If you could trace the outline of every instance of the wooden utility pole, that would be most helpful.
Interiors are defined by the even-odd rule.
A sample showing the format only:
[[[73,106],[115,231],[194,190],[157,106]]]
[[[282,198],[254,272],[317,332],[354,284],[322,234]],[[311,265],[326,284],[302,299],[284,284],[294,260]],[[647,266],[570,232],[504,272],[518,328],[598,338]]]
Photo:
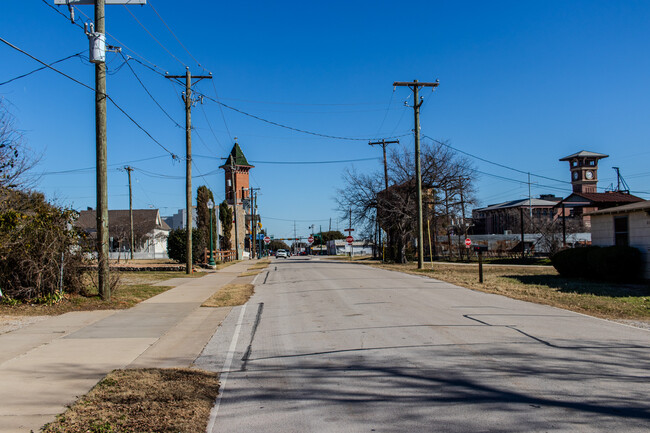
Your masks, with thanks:
[[[134,229],[133,220],[132,197],[132,190],[131,173],[133,170],[133,168],[129,166],[124,167],[128,174],[129,190],[129,206],[130,228],[130,259],[133,260],[134,258]]]
[[[96,192],[97,208],[96,212],[97,230],[98,276],[98,287],[100,295],[103,300],[110,300],[109,263],[108,197],[107,186],[107,121],[106,66],[104,62],[96,62],[95,67],[95,104],[96,138]],[[94,16],[95,20],[95,33],[105,34],[105,0],[95,0]]]
[[[107,107],[105,51],[105,8],[106,0],[54,0],[54,5],[67,5],[71,12],[73,4],[81,4],[94,5],[94,26],[92,23],[91,32],[85,31],[90,40],[89,60],[95,64],[95,105],[96,149],[96,195],[97,207],[96,212],[98,279],[98,290],[102,300],[110,300],[109,263],[109,250],[107,174]],[[109,0],[109,4],[146,4],[146,0]]]
[[[384,139],[380,140],[382,141],[369,142],[369,145],[373,146],[376,145],[382,145],[383,157],[384,170],[385,180],[385,189],[388,189],[388,179],[387,164],[386,149],[386,145],[389,144],[399,143],[399,140],[395,140],[387,141]]]
[[[394,82],[393,87],[401,86],[408,87],[414,92],[414,101],[413,105],[414,113],[414,127],[415,149],[415,159],[416,177],[417,191],[418,213],[418,269],[423,269],[423,263],[424,247],[423,242],[424,238],[423,233],[423,219],[422,196],[421,161],[420,160],[420,123],[419,119],[420,109],[422,102],[419,97],[419,87],[428,87],[435,88],[439,85],[439,81],[433,82],[418,82],[417,79],[412,82]]]
[[[185,91],[183,96],[183,100],[185,104],[186,118],[186,231],[186,274],[191,274],[193,261],[192,254],[192,180],[191,182],[192,166],[191,133],[191,108],[194,101],[192,99],[192,80],[193,78],[199,81],[202,79],[212,79],[212,75],[204,76],[198,76],[192,77],[189,67],[186,67],[186,75],[166,75],[165,78],[179,80],[185,77]]]
[[[231,179],[232,185],[233,203],[233,207],[235,227],[235,244],[236,260],[241,260],[239,253],[238,242],[239,244],[239,233],[238,235],[239,227],[239,222],[237,210],[237,191],[235,171],[235,157],[231,155]],[[242,199],[243,201],[243,194]]]
[[[521,245],[522,243],[521,250],[521,259],[523,260],[525,257],[525,237],[524,218],[523,207],[524,206],[520,207],[520,220],[521,240]]]
[[[252,224],[251,233],[252,237],[251,242],[251,248],[252,258],[256,258],[257,254],[256,253],[256,245],[257,241],[256,236],[257,231],[256,212],[256,201],[257,195],[256,191],[260,191],[260,188],[249,187],[251,204]]]
[[[387,167],[386,144],[392,144],[399,143],[399,140],[393,140],[387,141],[383,138],[381,141],[369,142],[369,145],[373,146],[376,145],[382,145],[384,170],[385,190],[389,189],[388,188],[388,176]],[[379,208],[377,208],[377,224],[379,228],[378,233],[379,240],[377,241],[381,244],[382,240],[381,231],[381,227],[379,223]],[[382,262],[383,260],[383,253],[382,255]],[[387,234],[388,237],[388,231]]]

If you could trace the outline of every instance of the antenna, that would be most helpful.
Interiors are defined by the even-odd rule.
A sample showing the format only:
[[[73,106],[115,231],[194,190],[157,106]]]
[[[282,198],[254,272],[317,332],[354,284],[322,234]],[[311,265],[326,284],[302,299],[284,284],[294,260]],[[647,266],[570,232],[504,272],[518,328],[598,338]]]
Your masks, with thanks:
[[[615,190],[617,192],[628,194],[630,193],[630,189],[629,186],[624,179],[620,173],[620,171],[619,167],[611,167],[616,171],[617,175],[617,186]],[[620,189],[622,185],[624,189]]]

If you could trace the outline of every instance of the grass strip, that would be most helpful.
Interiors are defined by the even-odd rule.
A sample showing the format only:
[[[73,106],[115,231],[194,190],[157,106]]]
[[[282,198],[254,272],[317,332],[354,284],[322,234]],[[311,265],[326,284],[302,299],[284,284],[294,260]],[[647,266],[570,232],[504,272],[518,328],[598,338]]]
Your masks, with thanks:
[[[218,374],[194,369],[134,369],[130,370],[114,370],[96,385],[89,393],[82,397],[64,413],[58,416],[56,421],[43,427],[43,433],[137,433],[148,432],[171,433],[189,433],[204,432],[207,426],[209,415],[219,389]]]
[[[254,286],[251,284],[229,284],[222,287],[206,301],[202,305],[202,307],[222,307],[243,305],[254,294]]]
[[[131,272],[124,272],[112,271],[111,275],[117,276],[118,281],[117,286],[111,293],[111,299],[107,301],[101,299],[96,288],[89,284],[86,294],[65,294],[61,301],[53,304],[42,304],[26,302],[14,305],[0,304],[0,315],[13,316],[29,316],[58,315],[73,311],[113,310],[130,308],[137,304],[172,288],[168,286],[159,286],[154,284],[174,278],[200,278],[206,273],[198,272],[188,275],[183,272],[161,271]]]
[[[372,264],[376,267],[430,277],[474,290],[502,295],[512,298],[561,308],[607,319],[650,320],[650,284],[622,284],[561,277],[553,267],[530,266],[484,266],[484,284],[478,283],[478,265],[469,265],[435,262],[432,269],[429,263],[425,264],[425,269],[418,270],[416,263],[402,264]]]

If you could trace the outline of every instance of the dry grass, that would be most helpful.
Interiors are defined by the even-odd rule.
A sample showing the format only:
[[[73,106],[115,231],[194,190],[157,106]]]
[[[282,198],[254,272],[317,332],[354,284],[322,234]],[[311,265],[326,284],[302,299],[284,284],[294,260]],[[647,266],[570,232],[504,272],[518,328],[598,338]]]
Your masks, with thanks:
[[[54,422],[44,427],[43,433],[138,433],[149,432],[172,433],[189,433],[204,432],[207,426],[209,415],[219,389],[218,374],[192,369],[136,369],[132,370],[116,370],[109,374],[86,395],[82,397]]]
[[[155,286],[154,284],[173,278],[198,278],[206,273],[196,273],[188,275],[183,272],[171,272],[162,271],[158,272],[114,272],[110,274],[119,275],[119,286],[112,292],[110,301],[103,301],[99,296],[96,289],[89,283],[88,293],[84,296],[66,294],[64,299],[53,305],[26,303],[15,305],[0,304],[0,315],[13,316],[29,316],[58,315],[73,311],[86,311],[130,308],[138,303],[170,289],[170,286]]]
[[[248,270],[252,270],[265,269],[270,264],[270,260],[268,259],[264,259],[266,260],[261,260],[252,266],[248,268]]]
[[[244,277],[255,276],[261,273],[263,271],[261,270],[249,270],[244,272],[239,275],[240,277]]]
[[[467,265],[435,262],[431,271],[431,264],[425,264],[425,269],[419,271],[415,263],[403,265],[372,264],[381,268],[427,276],[472,289],[506,296],[516,299],[558,307],[607,319],[650,320],[650,284],[621,284],[590,281],[560,277],[553,267],[533,266],[494,266],[484,265],[484,283],[478,283],[478,265]]]
[[[242,305],[247,302],[254,292],[254,286],[251,284],[229,284],[222,287],[201,305],[204,307],[221,307]]]

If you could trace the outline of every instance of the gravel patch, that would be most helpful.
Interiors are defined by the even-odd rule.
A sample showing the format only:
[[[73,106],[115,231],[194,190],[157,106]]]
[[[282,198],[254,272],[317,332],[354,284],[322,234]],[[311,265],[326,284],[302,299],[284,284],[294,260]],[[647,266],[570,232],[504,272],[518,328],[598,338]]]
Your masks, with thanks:
[[[647,330],[650,330],[650,322],[647,321],[631,320],[615,319],[611,321],[613,321],[631,326]]]
[[[4,316],[0,315],[0,335],[20,329],[24,327],[41,321],[52,316]]]

